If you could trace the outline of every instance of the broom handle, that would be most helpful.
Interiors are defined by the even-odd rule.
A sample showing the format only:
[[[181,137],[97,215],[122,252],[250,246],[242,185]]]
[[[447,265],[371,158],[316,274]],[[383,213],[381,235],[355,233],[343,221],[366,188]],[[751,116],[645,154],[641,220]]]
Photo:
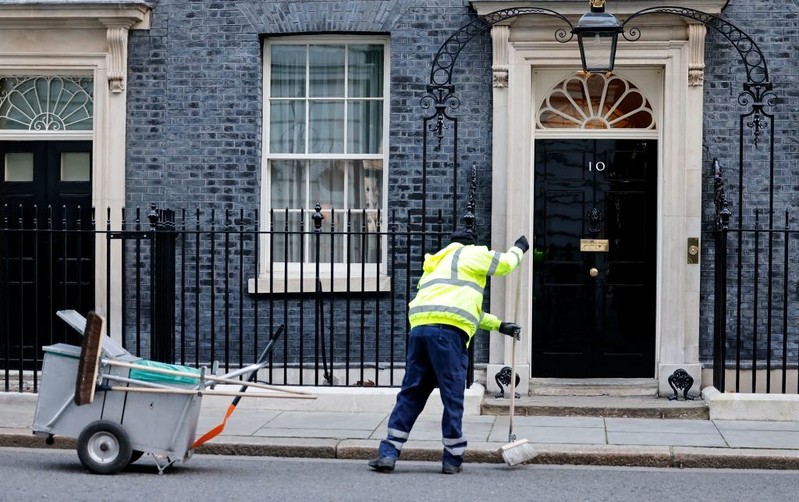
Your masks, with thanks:
[[[509,417],[509,443],[516,441],[513,432],[513,420],[515,409],[515,377],[516,373],[515,368],[515,360],[516,344],[517,342],[515,336],[513,336],[512,349],[511,389]]]
[[[512,337],[513,339],[512,343],[511,370],[511,388],[509,426],[509,443],[515,441],[515,438],[513,432],[513,419],[515,411],[516,367],[516,347],[517,343],[516,334],[515,332]],[[519,322],[516,318],[518,311],[518,300],[520,296],[521,284],[521,271],[517,271],[517,276],[515,282],[515,288],[514,297],[512,298],[514,315],[513,322]],[[521,268],[521,262],[518,267]]]

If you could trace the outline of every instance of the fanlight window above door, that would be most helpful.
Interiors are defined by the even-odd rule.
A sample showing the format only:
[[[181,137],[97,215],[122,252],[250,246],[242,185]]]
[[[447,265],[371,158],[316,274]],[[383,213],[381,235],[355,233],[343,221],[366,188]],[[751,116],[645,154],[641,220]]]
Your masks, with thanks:
[[[576,75],[560,82],[554,87],[543,101],[536,114],[536,128],[541,129],[614,129],[622,128],[631,129],[656,129],[655,113],[650,103],[644,94],[632,83],[617,75],[592,74]]]
[[[93,79],[89,77],[55,76],[42,75],[28,76],[0,77],[0,130],[57,131],[91,131],[93,126]]]

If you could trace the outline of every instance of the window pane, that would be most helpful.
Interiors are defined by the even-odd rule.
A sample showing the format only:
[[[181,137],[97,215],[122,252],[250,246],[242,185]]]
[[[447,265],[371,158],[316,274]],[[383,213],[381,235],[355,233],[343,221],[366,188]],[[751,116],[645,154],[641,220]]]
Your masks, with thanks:
[[[344,101],[310,101],[309,147],[309,153],[344,153]]]
[[[86,152],[65,152],[61,154],[61,181],[72,182],[83,182],[90,181],[90,154]]]
[[[319,261],[322,263],[343,263],[347,257],[344,254],[344,247],[347,237],[342,232],[346,230],[346,212],[341,210],[322,209],[323,218],[321,232],[318,233],[314,232],[313,222],[311,219],[310,228],[311,233],[308,238],[308,248],[309,250],[306,262],[315,263],[318,243]],[[335,231],[332,235],[330,232],[332,227]]]
[[[354,232],[361,232],[350,239],[348,251],[353,262],[365,261],[371,263],[378,262],[378,236],[373,234],[380,230],[379,217],[379,210],[382,206],[382,160],[351,161],[348,166],[348,187],[349,207],[353,210],[350,223]]]
[[[33,153],[25,152],[19,153],[6,153],[5,160],[4,178],[6,182],[32,182],[34,178],[34,158]]]
[[[377,214],[366,211],[351,212],[350,215],[352,232],[349,242],[348,250],[350,263],[355,263],[362,262],[373,263],[378,262],[379,255],[378,251],[379,235],[372,233],[377,231]]]
[[[298,100],[272,102],[270,108],[270,153],[305,153],[305,102]]]
[[[298,211],[275,210],[272,215],[273,227],[273,231],[271,243],[271,254],[273,262],[296,262],[300,261],[302,245],[302,236],[300,223],[302,219],[302,213]]]
[[[334,160],[319,160],[317,161],[312,161],[310,171],[310,202],[309,207],[314,206],[317,202],[321,204],[323,209],[344,209],[345,199],[346,170],[344,161]]]
[[[353,101],[348,104],[348,126],[347,153],[369,153],[374,154],[381,153],[383,116],[383,101]]]
[[[309,72],[309,97],[344,97],[345,61],[344,45],[311,45],[309,51],[309,61],[310,65]]]
[[[305,97],[306,59],[306,45],[272,45],[270,61],[271,89],[269,94],[273,97]]]
[[[351,161],[349,167],[348,179],[350,182],[348,187],[349,197],[349,207],[357,209],[366,209],[371,211],[375,211],[382,207],[382,197],[383,177],[382,160],[377,159],[373,160]]]
[[[282,209],[286,208],[295,209],[300,209],[305,207],[305,187],[306,185],[304,173],[305,161],[281,160],[274,160],[270,162],[271,184],[271,195],[272,207],[276,209]]]
[[[348,97],[383,97],[383,45],[365,44],[363,45],[350,45],[348,57]]]

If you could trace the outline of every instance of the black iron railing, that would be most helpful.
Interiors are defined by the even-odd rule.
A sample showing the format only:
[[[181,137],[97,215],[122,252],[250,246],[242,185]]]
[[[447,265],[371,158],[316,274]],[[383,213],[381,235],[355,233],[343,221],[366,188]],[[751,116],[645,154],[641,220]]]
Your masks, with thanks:
[[[799,274],[794,264],[799,262],[799,227],[788,209],[782,214],[756,209],[748,216],[741,213],[735,219],[730,211],[720,164],[714,161],[716,219],[713,232],[714,298],[713,333],[714,340],[713,383],[718,390],[734,392],[799,393]]]
[[[58,309],[102,309],[108,333],[119,339],[132,354],[150,359],[196,366],[218,363],[225,372],[254,362],[274,331],[283,323],[287,327],[259,379],[277,384],[357,386],[399,386],[404,368],[408,302],[414,294],[425,252],[437,251],[450,231],[441,213],[426,216],[390,214],[387,222],[380,211],[340,211],[318,207],[311,211],[271,211],[264,222],[256,211],[138,209],[79,218],[75,212],[5,207],[0,239],[0,288],[4,297],[15,299],[0,305],[0,357],[5,391],[36,390],[44,346],[60,342],[80,345],[80,337],[54,315]]]

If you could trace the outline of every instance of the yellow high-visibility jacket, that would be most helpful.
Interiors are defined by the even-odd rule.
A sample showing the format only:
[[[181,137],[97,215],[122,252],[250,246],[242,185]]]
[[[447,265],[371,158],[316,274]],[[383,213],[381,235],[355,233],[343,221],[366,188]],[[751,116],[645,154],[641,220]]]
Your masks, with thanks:
[[[409,319],[411,328],[428,324],[445,324],[454,326],[464,331],[468,335],[467,348],[478,327],[485,330],[497,330],[502,322],[499,318],[482,310],[483,294],[487,276],[494,275],[501,276],[506,275],[519,266],[523,257],[523,251],[514,245],[505,253],[489,250],[486,246],[466,245],[454,242],[435,254],[426,254],[416,297],[409,304]]]

